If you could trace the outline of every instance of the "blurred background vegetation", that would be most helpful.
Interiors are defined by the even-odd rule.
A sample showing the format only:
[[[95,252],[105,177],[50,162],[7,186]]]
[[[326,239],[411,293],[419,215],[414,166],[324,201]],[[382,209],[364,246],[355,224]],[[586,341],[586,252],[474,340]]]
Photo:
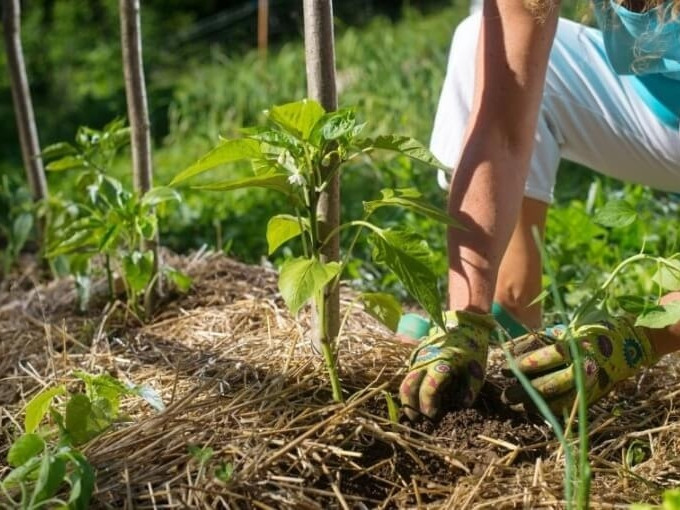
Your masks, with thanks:
[[[300,0],[270,0],[270,45],[266,59],[256,51],[257,0],[142,0],[145,65],[154,143],[155,184],[167,184],[173,176],[217,143],[218,135],[234,136],[241,127],[263,122],[262,111],[271,105],[300,99],[306,95]],[[355,106],[371,134],[405,134],[427,143],[445,70],[449,42],[457,23],[468,14],[468,1],[420,0],[344,0],[335,2],[337,68],[341,106]],[[25,0],[22,4],[23,43],[42,147],[73,138],[79,125],[99,128],[115,118],[125,116],[125,97],[121,63],[117,2],[98,0]],[[600,177],[571,163],[562,163],[555,207],[550,212],[547,248],[560,285],[572,306],[621,259],[642,249],[662,255],[677,249],[677,198]],[[164,244],[181,253],[207,246],[249,263],[260,263],[266,254],[265,230],[268,217],[287,208],[279,197],[257,190],[218,194],[184,191],[184,203],[162,211],[161,236]],[[444,205],[446,195],[437,187],[434,171],[394,157],[371,165],[362,161],[347,169],[343,177],[343,215],[358,217],[363,201],[377,196],[381,188],[417,186],[433,203]],[[8,225],[27,199],[3,48],[0,57],[0,170],[5,177],[0,195],[0,225]],[[589,220],[593,210],[615,197],[624,197],[638,209],[642,220],[624,231],[611,231],[596,226]],[[407,223],[425,235],[439,256],[437,263],[442,278],[446,275],[444,228],[405,212],[386,212],[383,217],[385,223]],[[363,287],[399,290],[391,276],[370,265],[366,246],[360,246],[358,253],[365,263],[349,267],[349,279],[361,279]],[[68,194],[76,176],[48,175],[51,195]],[[651,291],[646,272],[628,280],[626,291]],[[124,153],[113,166],[116,177],[129,181],[130,157]],[[564,14],[573,18],[585,14],[582,3],[564,1]],[[0,250],[7,243],[0,233]],[[224,173],[246,170],[225,168]]]

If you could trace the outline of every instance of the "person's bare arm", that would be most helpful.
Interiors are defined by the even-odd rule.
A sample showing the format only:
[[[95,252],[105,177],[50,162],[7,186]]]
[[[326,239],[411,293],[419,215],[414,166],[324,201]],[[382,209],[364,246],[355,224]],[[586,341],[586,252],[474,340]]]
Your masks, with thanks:
[[[522,0],[485,0],[477,57],[477,69],[474,104],[460,160],[449,193],[448,212],[463,222],[468,230],[448,229],[449,262],[449,308],[455,310],[467,310],[486,313],[490,307],[500,262],[517,219],[532,150],[550,49],[557,25],[558,2],[540,19],[525,7]]]

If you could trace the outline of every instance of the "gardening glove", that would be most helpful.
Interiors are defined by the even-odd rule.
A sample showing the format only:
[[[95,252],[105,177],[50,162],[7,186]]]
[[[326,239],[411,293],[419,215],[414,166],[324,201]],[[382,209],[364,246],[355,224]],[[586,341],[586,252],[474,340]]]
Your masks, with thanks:
[[[568,339],[568,333],[581,344],[584,363],[585,389],[589,405],[605,395],[619,382],[633,375],[643,367],[653,365],[658,359],[643,329],[634,325],[634,319],[630,317],[611,317],[597,323],[568,328],[557,326],[540,333],[530,333],[515,340],[510,347],[511,354],[515,357],[519,370],[529,378],[533,387],[542,395],[553,412],[562,413],[565,409],[569,412],[577,395],[572,359]],[[534,404],[520,384],[516,383],[504,391],[504,399],[510,404],[523,403],[531,408]],[[503,372],[507,375],[513,375],[506,362]]]
[[[490,315],[482,315],[470,312],[446,312],[446,331],[436,328],[431,329],[428,338],[423,339],[410,357],[409,370],[400,387],[400,398],[406,415],[412,420],[420,413],[434,419],[442,410],[442,396],[447,392],[452,392],[452,398],[464,406],[471,406],[483,385],[489,342],[496,323]]]

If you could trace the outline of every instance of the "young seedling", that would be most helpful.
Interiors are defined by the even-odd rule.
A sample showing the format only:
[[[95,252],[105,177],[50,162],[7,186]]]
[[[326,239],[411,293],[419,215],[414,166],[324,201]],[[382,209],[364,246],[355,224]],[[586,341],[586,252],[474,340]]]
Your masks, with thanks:
[[[165,407],[160,397],[150,386],[128,385],[106,374],[94,375],[83,372],[74,372],[74,376],[84,384],[85,391],[72,393],[63,386],[48,388],[35,395],[25,406],[24,433],[13,442],[7,454],[7,463],[12,469],[0,482],[0,491],[6,500],[7,508],[37,509],[42,508],[67,508],[71,510],[84,510],[88,508],[95,482],[95,469],[77,448],[106,431],[118,420],[121,397],[127,396],[139,396],[159,412]],[[45,426],[41,425],[49,415],[50,420]]]
[[[295,315],[308,302],[313,301],[318,317],[323,318],[323,294],[325,287],[337,287],[344,269],[351,259],[353,249],[363,230],[369,230],[374,260],[388,267],[401,281],[407,290],[439,326],[444,327],[437,276],[432,269],[432,254],[424,240],[415,233],[406,230],[380,228],[370,221],[374,211],[384,207],[398,207],[408,209],[448,225],[457,226],[456,222],[441,210],[427,203],[416,189],[386,189],[378,199],[364,203],[363,217],[342,223],[333,231],[321,237],[317,212],[319,197],[333,176],[343,171],[346,163],[379,150],[393,151],[434,167],[442,166],[423,145],[408,137],[388,135],[371,138],[360,136],[365,124],[358,124],[354,108],[346,108],[328,114],[315,100],[302,101],[276,106],[265,112],[269,126],[244,129],[244,138],[224,140],[210,152],[175,177],[170,185],[174,186],[216,167],[244,160],[251,162],[254,175],[246,178],[232,179],[196,186],[203,190],[225,191],[254,187],[265,188],[282,193],[288,198],[293,214],[282,214],[271,217],[266,228],[270,254],[290,240],[299,238],[302,254],[284,262],[279,273],[279,289],[290,311]],[[367,310],[395,329],[400,315],[400,307],[393,297],[375,293],[363,295]],[[335,340],[322,333],[320,347],[328,371],[335,401],[343,399],[337,371]],[[339,262],[323,262],[321,250],[337,233],[351,229],[355,231]]]
[[[84,127],[79,129],[74,144],[58,143],[45,149],[44,158],[54,160],[47,165],[47,171],[80,170],[74,195],[66,200],[53,197],[49,203],[48,241],[46,257],[63,272],[74,275],[79,293],[81,308],[86,306],[89,297],[93,258],[102,256],[111,300],[116,297],[114,274],[120,274],[129,306],[139,315],[144,316],[145,295],[154,287],[154,252],[145,246],[145,242],[156,239],[158,226],[155,208],[161,204],[181,199],[175,190],[165,187],[153,188],[142,196],[125,188],[121,182],[110,176],[110,169],[117,152],[129,142],[129,131],[118,119],[99,131]],[[172,268],[164,267],[161,272],[181,290],[186,291],[190,285],[190,279]]]

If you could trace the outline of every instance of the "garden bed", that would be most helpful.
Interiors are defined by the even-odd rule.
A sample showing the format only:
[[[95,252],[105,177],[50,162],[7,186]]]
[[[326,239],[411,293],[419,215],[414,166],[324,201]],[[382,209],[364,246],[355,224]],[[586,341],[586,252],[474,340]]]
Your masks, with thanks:
[[[265,268],[243,265],[218,254],[198,254],[169,261],[195,278],[188,295],[168,297],[152,322],[142,325],[121,305],[75,314],[75,294],[68,280],[31,287],[26,279],[0,297],[0,477],[6,474],[5,455],[23,420],[22,407],[38,389],[58,383],[77,384],[70,374],[75,368],[94,373],[107,372],[123,380],[152,385],[162,396],[167,408],[158,414],[136,398],[124,402],[125,419],[82,449],[98,473],[93,508],[562,508],[564,456],[549,427],[541,419],[508,409],[498,398],[503,382],[498,369],[503,354],[492,351],[492,367],[476,407],[451,411],[438,423],[390,422],[386,394],[396,394],[410,349],[394,341],[386,329],[355,306],[349,312],[340,344],[340,363],[346,403],[333,404],[322,363],[305,339],[309,326],[306,310],[296,320],[290,316],[277,292],[276,273]],[[631,502],[658,502],[664,488],[680,485],[680,356],[670,356],[635,380],[626,381],[614,395],[591,409],[592,508],[624,508]],[[351,290],[343,289],[343,310],[352,302]]]

